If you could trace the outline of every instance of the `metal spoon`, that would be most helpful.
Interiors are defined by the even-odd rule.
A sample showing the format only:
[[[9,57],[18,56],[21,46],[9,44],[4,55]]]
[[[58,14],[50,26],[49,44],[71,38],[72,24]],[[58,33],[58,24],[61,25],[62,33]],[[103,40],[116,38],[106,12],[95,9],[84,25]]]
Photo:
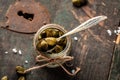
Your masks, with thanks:
[[[58,38],[57,39],[58,42],[60,39],[69,35],[71,35],[78,32],[89,28],[93,26],[106,19],[107,19],[107,16],[96,16],[98,17],[94,17],[86,21],[77,27],[70,31],[66,33]]]

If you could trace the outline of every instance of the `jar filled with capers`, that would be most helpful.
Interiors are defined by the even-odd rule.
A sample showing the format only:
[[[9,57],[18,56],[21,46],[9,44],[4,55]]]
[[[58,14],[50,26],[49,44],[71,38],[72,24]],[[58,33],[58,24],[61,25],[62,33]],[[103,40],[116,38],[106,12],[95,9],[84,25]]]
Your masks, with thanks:
[[[63,57],[69,54],[71,47],[71,38],[69,36],[62,38],[59,40],[57,40],[58,38],[67,32],[62,26],[55,24],[48,24],[43,26],[37,31],[37,32],[34,37],[33,43],[35,50],[36,48],[37,53],[38,53],[49,58],[52,58]]]

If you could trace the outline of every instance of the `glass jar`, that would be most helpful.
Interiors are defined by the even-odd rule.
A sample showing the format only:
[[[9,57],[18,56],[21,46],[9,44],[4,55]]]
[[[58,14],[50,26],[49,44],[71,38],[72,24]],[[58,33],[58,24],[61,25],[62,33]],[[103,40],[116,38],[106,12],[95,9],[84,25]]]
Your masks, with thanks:
[[[50,28],[51,29],[56,29],[62,31],[64,33],[68,32],[61,26],[57,24],[48,24],[43,26],[37,31],[37,32],[34,37],[33,42],[34,47],[38,54],[46,57],[52,59],[58,58],[62,57],[62,58],[68,55],[69,55],[71,48],[71,40],[70,36],[67,36],[66,38],[67,40],[65,48],[60,52],[55,54],[54,53],[52,54],[47,54],[43,52],[38,51],[36,48],[36,47],[38,40],[40,34],[45,30]],[[56,67],[60,65],[57,64],[52,64],[48,65],[48,67]],[[63,63],[65,62],[61,62],[59,63]]]

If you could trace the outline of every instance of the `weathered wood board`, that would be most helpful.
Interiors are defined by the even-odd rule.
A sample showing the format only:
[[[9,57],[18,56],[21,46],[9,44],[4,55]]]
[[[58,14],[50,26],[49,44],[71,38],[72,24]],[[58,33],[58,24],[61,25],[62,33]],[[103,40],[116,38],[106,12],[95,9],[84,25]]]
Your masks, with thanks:
[[[90,13],[94,16],[100,15],[104,15],[108,16],[108,19],[104,22],[103,26],[97,25],[94,27],[84,31],[78,33],[71,36],[72,40],[72,48],[71,53],[70,55],[74,56],[75,59],[70,62],[74,65],[71,67],[67,67],[70,71],[76,67],[77,66],[81,68],[81,70],[76,76],[72,77],[67,74],[60,68],[51,69],[49,68],[44,68],[36,70],[33,71],[26,76],[28,80],[107,80],[110,72],[112,60],[114,45],[115,45],[113,41],[115,40],[116,36],[114,33],[110,36],[108,35],[107,30],[109,29],[113,32],[118,26],[120,19],[120,5],[119,7],[120,0],[90,0],[90,4],[88,4],[88,6],[91,10],[92,11]],[[17,33],[4,29],[0,28],[0,78],[5,75],[9,76],[9,80],[17,80],[17,76],[15,70],[16,65],[21,65],[27,68],[31,67],[35,65],[35,60],[36,54],[34,50],[32,45],[34,34],[23,34]],[[51,23],[55,23],[65,27],[65,29],[69,31],[70,30],[76,27],[76,26],[90,18],[83,10],[82,8],[77,8],[73,7],[71,0],[36,0],[37,2],[41,2],[47,8],[51,15]],[[14,4],[16,0],[0,0],[0,24],[1,24],[6,21],[5,14],[10,4]],[[17,48],[18,50],[22,50],[22,55],[16,54],[15,55],[12,51],[13,48]],[[78,37],[78,41],[76,41],[72,38],[77,37]],[[25,63],[25,60],[28,60],[28,64]],[[5,51],[8,51],[8,54],[5,54]],[[114,78],[110,80],[115,80],[115,78]]]
[[[119,80],[120,78],[120,66],[119,68],[120,64],[120,36],[119,34],[116,40],[116,44],[114,50],[113,56],[112,60],[110,73],[109,78],[109,80]]]

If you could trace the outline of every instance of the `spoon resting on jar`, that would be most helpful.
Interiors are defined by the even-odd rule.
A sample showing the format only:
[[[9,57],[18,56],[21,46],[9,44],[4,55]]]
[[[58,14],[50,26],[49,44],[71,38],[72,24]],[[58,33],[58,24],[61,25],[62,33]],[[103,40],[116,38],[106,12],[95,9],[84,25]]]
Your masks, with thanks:
[[[77,27],[72,30],[68,32],[56,39],[58,41],[62,38],[73,34],[81,31],[89,28],[93,26],[106,19],[107,19],[107,16],[96,16],[98,17],[94,17],[86,21]]]

